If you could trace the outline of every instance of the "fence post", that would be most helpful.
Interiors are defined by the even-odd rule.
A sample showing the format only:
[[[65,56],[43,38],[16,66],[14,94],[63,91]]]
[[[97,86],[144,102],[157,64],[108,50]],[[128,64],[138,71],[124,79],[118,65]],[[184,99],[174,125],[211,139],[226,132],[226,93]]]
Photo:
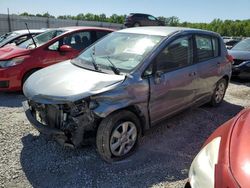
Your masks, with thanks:
[[[9,32],[11,32],[11,23],[9,11],[9,7],[7,10],[8,10],[8,24]]]
[[[50,28],[49,16],[47,19],[47,28]]]

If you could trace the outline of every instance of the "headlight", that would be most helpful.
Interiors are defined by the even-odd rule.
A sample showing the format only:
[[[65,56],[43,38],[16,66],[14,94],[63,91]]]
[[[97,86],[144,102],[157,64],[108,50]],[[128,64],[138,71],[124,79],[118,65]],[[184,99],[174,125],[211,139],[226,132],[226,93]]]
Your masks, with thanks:
[[[1,61],[0,62],[0,67],[5,68],[14,66],[19,64],[23,62],[25,58],[25,56],[21,56],[23,57],[17,57],[9,60]]]
[[[192,163],[189,172],[189,177],[190,183],[192,188],[213,188],[214,186],[214,182],[215,176],[214,178],[215,170],[215,165],[217,164],[218,160],[218,159],[221,137],[218,137],[214,139],[201,150],[195,158]]]

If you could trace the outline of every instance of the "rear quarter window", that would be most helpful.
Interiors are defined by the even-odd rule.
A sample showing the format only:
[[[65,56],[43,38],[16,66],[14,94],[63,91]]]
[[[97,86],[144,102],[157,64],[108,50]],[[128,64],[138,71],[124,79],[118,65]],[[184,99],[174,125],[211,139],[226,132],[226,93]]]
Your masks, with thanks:
[[[219,42],[217,37],[198,35],[196,35],[195,38],[196,46],[197,58],[198,62],[206,61],[207,60],[212,59],[219,56]]]

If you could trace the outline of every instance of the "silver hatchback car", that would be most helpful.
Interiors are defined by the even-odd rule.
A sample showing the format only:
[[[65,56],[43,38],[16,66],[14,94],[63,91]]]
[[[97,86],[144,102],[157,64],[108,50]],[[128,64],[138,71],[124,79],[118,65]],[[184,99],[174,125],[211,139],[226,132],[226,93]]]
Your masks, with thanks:
[[[76,147],[80,146],[92,138],[96,139],[97,149],[103,159],[109,162],[122,159],[133,153],[140,137],[145,131],[162,120],[191,106],[209,103],[215,106],[222,102],[231,74],[231,63],[225,46],[221,37],[216,33],[202,30],[172,27],[140,27],[121,30],[110,34],[81,53],[77,58],[48,67],[35,73],[25,82],[23,90],[27,100],[23,104],[27,117],[33,126],[42,133],[53,136],[59,143],[68,146]]]

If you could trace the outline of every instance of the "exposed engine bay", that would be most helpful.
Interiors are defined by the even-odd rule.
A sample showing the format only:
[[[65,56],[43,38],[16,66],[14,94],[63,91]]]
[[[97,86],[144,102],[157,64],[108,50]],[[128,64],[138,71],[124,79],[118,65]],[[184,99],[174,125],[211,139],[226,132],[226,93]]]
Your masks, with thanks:
[[[89,108],[89,102],[84,100],[79,101],[74,103],[62,104],[40,104],[33,101],[28,101],[29,106],[33,117],[40,123],[51,128],[57,129],[61,130],[64,134],[57,135],[53,135],[60,144],[64,146],[77,147],[83,144],[89,139],[90,134],[87,134],[87,132],[94,132],[97,126],[96,119],[98,119]]]

